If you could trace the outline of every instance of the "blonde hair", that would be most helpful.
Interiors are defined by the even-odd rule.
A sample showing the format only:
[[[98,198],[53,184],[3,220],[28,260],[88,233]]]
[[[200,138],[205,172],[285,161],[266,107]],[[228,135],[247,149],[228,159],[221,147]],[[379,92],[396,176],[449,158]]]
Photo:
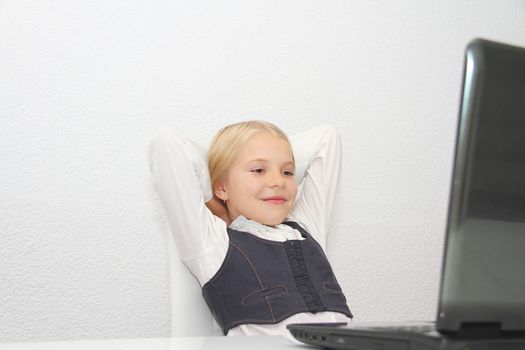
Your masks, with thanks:
[[[219,130],[212,140],[209,147],[208,154],[208,162],[212,191],[215,192],[216,185],[218,181],[224,179],[228,170],[235,159],[241,148],[248,140],[252,136],[259,132],[264,131],[270,132],[273,135],[282,138],[290,144],[288,137],[282,130],[273,124],[265,121],[255,120],[250,120],[229,125]]]

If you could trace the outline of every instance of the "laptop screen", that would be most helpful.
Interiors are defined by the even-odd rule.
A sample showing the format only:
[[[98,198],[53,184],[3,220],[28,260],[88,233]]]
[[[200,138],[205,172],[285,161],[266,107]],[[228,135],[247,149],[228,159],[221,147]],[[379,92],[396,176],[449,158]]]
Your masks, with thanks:
[[[525,97],[525,49],[480,40],[476,40],[469,45],[466,51],[462,100],[458,128],[455,160],[452,183],[438,320],[438,330],[456,332],[463,328],[494,327],[511,331],[525,330]]]

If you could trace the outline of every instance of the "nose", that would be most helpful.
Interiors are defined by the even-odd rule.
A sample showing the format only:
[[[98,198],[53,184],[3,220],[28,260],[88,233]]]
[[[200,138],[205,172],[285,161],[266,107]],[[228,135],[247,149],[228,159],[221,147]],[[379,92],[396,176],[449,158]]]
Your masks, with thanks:
[[[268,182],[267,182],[269,187],[283,187],[285,183],[284,177],[281,173],[280,171],[270,171],[267,177]]]

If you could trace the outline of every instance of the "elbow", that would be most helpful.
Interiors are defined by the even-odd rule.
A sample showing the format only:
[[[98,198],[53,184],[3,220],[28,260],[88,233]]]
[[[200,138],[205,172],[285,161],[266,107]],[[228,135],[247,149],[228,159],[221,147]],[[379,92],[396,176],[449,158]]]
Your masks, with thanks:
[[[336,151],[336,152],[340,152],[342,148],[342,138],[340,133],[338,129],[334,126],[330,124],[326,124],[321,127],[325,130],[323,130],[323,137],[324,143],[326,143],[331,152]]]
[[[175,132],[171,129],[167,127],[164,127],[157,130],[154,135],[150,141],[147,155],[150,171],[152,173],[154,173],[155,165],[157,163],[157,159],[167,147],[168,144],[173,141],[176,136]]]

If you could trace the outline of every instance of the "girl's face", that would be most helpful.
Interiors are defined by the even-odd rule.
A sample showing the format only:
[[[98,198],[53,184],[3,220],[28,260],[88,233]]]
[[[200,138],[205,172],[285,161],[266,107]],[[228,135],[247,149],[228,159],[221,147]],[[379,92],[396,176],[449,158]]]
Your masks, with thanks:
[[[261,131],[252,136],[242,147],[229,169],[225,180],[218,183],[215,192],[220,199],[227,201],[229,216],[232,221],[240,215],[266,225],[272,226],[282,223],[292,209],[297,192],[297,187],[294,175],[295,169],[290,145],[287,141],[266,131]]]

